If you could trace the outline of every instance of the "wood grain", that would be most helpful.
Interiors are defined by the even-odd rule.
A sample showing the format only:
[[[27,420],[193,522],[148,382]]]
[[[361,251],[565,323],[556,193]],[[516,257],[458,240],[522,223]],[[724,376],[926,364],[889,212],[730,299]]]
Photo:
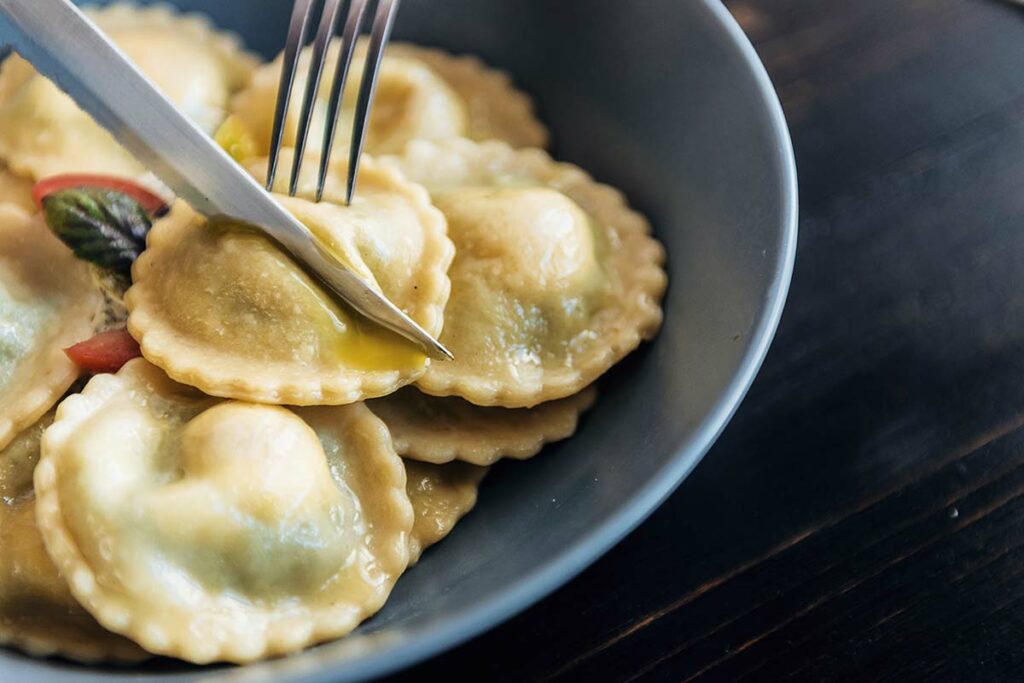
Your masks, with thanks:
[[[736,419],[702,465],[646,524],[570,585],[498,629],[398,677],[508,681],[539,680],[807,681],[1024,680],[1024,12],[1005,3],[983,0],[732,0],[728,3],[767,64],[791,124],[801,182],[801,237],[793,287],[781,328],[766,364]]]

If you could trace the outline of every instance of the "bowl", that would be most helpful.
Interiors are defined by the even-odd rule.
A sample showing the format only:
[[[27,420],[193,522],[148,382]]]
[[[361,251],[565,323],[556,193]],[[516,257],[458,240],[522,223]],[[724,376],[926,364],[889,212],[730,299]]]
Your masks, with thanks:
[[[409,0],[400,11],[395,34],[400,38],[476,54],[507,71],[536,99],[541,117],[552,127],[554,156],[580,164],[597,178],[621,188],[635,207],[647,214],[668,251],[670,279],[664,327],[655,341],[641,348],[601,381],[601,397],[575,436],[525,463],[501,463],[485,481],[478,506],[445,541],[433,548],[399,582],[387,606],[350,637],[289,658],[242,667],[194,668],[163,660],[135,670],[82,667],[59,660],[36,661],[7,650],[0,651],[0,679],[28,683],[47,681],[98,681],[117,674],[179,682],[196,680],[353,681],[396,670],[464,641],[520,611],[570,579],[642,521],[698,463],[737,408],[764,357],[782,311],[795,256],[797,203],[794,161],[785,121],[770,81],[745,36],[718,0],[649,0],[627,3],[616,0]],[[250,47],[270,57],[281,47],[291,3],[287,0],[179,0],[178,7],[210,13],[218,25],[240,33]]]

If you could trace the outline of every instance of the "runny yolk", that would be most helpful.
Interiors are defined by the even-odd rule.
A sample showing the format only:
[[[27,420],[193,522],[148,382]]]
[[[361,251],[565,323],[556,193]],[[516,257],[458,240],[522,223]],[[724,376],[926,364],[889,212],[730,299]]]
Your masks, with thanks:
[[[415,343],[369,320],[329,293],[268,238],[251,226],[221,217],[210,219],[210,227],[218,239],[243,239],[249,243],[248,248],[262,251],[264,258],[270,257],[279,273],[285,274],[292,284],[286,290],[302,299],[293,303],[295,313],[315,332],[322,360],[364,371],[411,370],[422,368],[426,362],[426,355]]]

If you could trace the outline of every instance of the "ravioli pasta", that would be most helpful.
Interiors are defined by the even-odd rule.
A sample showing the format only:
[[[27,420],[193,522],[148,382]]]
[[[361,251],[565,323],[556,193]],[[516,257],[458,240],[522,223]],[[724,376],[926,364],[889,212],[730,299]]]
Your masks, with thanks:
[[[34,425],[20,433],[0,454],[0,645],[9,644],[37,656],[59,655],[67,658],[88,662],[103,660],[137,661],[149,655],[129,640],[106,631],[76,602],[46,552],[35,521],[35,502],[32,484],[32,472],[39,458],[41,434],[54,418],[51,410]]]
[[[436,543],[449,534],[459,520],[473,508],[476,502],[479,484],[487,472],[487,468],[459,462],[438,465],[406,459],[407,489],[415,515],[415,519],[410,539],[410,564],[416,563],[426,548]]]
[[[10,205],[0,204],[0,449],[20,431],[33,423],[52,406],[78,376],[78,369],[64,354],[63,349],[92,335],[95,318],[102,308],[102,298],[93,285],[87,265],[80,261],[51,233],[43,222]]]
[[[172,381],[143,359],[130,361],[118,374],[96,376],[83,391],[62,403],[55,421],[44,437],[43,455],[35,475],[39,526],[49,552],[78,601],[107,628],[130,637],[150,651],[200,663],[219,660],[242,662],[299,649],[309,644],[343,635],[382,606],[396,579],[407,565],[413,514],[406,490],[405,470],[382,423],[362,405],[295,409],[213,399]],[[128,430],[133,439],[116,438]]]
[[[532,100],[514,86],[508,74],[490,67],[474,55],[454,55],[439,49],[424,47],[408,43],[394,42],[387,49],[388,57],[395,60],[407,60],[424,64],[440,77],[462,101],[466,115],[465,128],[460,136],[479,141],[494,139],[503,141],[514,147],[546,147],[549,133],[536,117]]]
[[[176,379],[215,395],[261,402],[298,404],[342,404],[388,393],[422,375],[427,360],[419,349],[397,335],[367,322],[337,302],[267,239],[251,231],[212,225],[180,201],[150,231],[148,247],[133,267],[134,284],[126,296],[129,329],[140,343],[143,355]],[[453,254],[442,215],[431,206],[425,192],[367,158],[361,166],[360,191],[350,207],[279,196],[279,200],[328,247],[432,334],[439,333],[449,289],[446,273]],[[340,193],[344,167],[335,164],[325,198],[329,200]]]
[[[431,463],[442,463],[459,460],[478,465],[489,465],[504,457],[525,459],[537,454],[545,444],[570,437],[576,430],[579,415],[590,407],[596,398],[596,389],[589,387],[571,397],[539,404],[531,408],[512,409],[477,406],[457,397],[433,397],[409,387],[382,398],[371,401],[370,408],[388,424],[398,453],[404,457]]]
[[[257,61],[242,51],[234,36],[214,31],[207,21],[196,14],[179,14],[162,5],[140,8],[122,3],[88,11],[91,18],[186,115],[211,134],[224,118],[230,95],[246,83]],[[37,179],[62,173],[91,172],[133,177],[144,173],[143,167],[54,84],[37,73],[28,62],[14,55],[0,66],[0,157],[17,173]]]
[[[412,139],[444,139],[462,136],[477,139],[501,138],[516,146],[541,146],[546,143],[547,131],[534,117],[532,103],[526,95],[515,89],[506,75],[487,67],[473,57],[457,57],[407,44],[391,43],[383,60],[365,145],[371,154],[398,153]],[[221,143],[238,157],[267,154],[269,148],[282,61],[280,57],[256,71],[248,87],[233,98],[231,116],[218,136]],[[365,44],[357,47],[343,99],[335,154],[347,156],[345,131],[351,130],[353,113],[365,56]],[[323,80],[314,108],[309,140],[322,140],[328,98],[340,44],[334,43],[328,52]],[[301,54],[293,93],[304,92],[312,52],[308,48]],[[299,107],[292,107],[285,123],[283,145],[294,146],[298,123]]]
[[[445,213],[457,254],[450,271],[452,291],[441,341],[455,354],[455,361],[432,365],[417,384],[426,394],[460,396],[475,404],[519,408],[569,396],[585,387],[658,330],[662,318],[659,302],[666,284],[663,247],[650,236],[647,220],[629,208],[618,191],[595,182],[576,166],[555,162],[541,150],[517,150],[498,142],[478,144],[464,139],[440,142],[414,141],[403,156],[384,160],[428,188],[436,205]]]

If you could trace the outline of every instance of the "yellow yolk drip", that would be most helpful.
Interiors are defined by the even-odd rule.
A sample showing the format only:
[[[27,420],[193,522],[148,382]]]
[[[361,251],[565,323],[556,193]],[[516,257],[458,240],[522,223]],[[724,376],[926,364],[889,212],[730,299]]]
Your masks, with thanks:
[[[214,133],[214,140],[221,147],[234,159],[239,162],[244,162],[257,154],[257,144],[248,126],[236,115],[229,115]]]
[[[207,321],[216,323],[219,316],[188,317],[184,322],[194,332],[214,343],[224,335],[243,334],[253,352],[272,360],[288,353],[309,361],[317,360],[367,371],[418,369],[426,363],[426,356],[414,343],[368,320],[331,296],[268,238],[249,226],[224,218],[213,218],[203,232],[204,237],[182,246],[178,263],[185,266],[167,274],[170,280],[180,280],[185,290],[213,296],[212,309],[233,309],[235,315],[223,317],[237,318],[240,312],[250,324],[235,330],[213,329]],[[220,260],[217,255],[241,251],[245,258],[230,257]],[[198,306],[191,297],[175,297],[188,307]],[[166,282],[168,289],[174,287],[173,282]]]

